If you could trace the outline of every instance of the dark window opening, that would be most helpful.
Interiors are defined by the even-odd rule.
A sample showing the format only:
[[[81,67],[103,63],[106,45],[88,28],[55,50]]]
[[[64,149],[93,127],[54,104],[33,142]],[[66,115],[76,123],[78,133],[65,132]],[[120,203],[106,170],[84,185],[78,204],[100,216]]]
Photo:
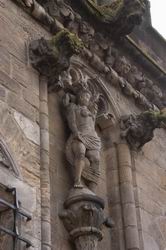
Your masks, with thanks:
[[[0,250],[18,250],[20,244],[22,241],[25,245],[27,249],[28,248],[32,246],[31,242],[25,238],[21,236],[21,221],[24,217],[27,221],[31,220],[31,216],[24,211],[20,208],[20,203],[17,198],[17,193],[15,188],[6,187],[0,184]]]

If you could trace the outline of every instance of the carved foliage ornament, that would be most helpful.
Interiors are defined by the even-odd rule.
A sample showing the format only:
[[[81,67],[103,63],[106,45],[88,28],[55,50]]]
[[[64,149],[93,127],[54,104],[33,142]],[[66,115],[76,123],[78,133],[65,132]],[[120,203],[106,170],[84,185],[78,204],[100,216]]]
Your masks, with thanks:
[[[81,40],[74,34],[66,30],[63,30],[59,32],[54,36],[53,36],[51,40],[46,40],[43,38],[31,42],[30,47],[30,56],[31,62],[34,68],[38,70],[41,74],[48,77],[49,84],[51,85],[56,83],[59,78],[59,75],[64,71],[68,69],[70,65],[70,59],[73,54],[78,54],[81,50],[83,48],[83,44]]]

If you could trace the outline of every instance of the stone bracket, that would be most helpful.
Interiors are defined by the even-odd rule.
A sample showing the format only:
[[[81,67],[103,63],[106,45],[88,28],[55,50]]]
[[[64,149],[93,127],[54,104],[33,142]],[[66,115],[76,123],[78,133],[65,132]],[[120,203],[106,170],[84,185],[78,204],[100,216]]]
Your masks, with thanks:
[[[46,76],[48,79],[48,84],[51,85],[56,85],[58,82],[60,74],[68,69],[70,65],[70,59],[74,54],[78,54],[81,50],[83,48],[83,44],[81,40],[75,34],[71,33],[67,30],[63,30],[59,32],[54,36],[53,36],[51,40],[47,40],[43,38],[31,42],[30,45],[29,49],[30,53],[30,59],[32,64],[35,69],[39,71],[40,74]]]
[[[154,131],[156,128],[160,128],[165,126],[166,122],[166,114],[165,109],[162,110],[158,112],[150,111],[148,111],[144,112],[138,115],[133,115],[125,116],[121,118],[121,137],[125,139],[133,150],[138,150],[142,148],[145,144],[153,139],[154,135]]]

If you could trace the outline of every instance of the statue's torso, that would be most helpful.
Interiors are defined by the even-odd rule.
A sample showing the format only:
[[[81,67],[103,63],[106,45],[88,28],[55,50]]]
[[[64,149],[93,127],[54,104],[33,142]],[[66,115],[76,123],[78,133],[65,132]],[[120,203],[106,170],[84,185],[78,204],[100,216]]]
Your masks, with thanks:
[[[95,122],[93,118],[93,116],[92,114],[86,106],[81,106],[77,105],[75,110],[76,124],[79,132],[83,133],[84,134],[88,134],[93,136],[97,136],[95,129]]]

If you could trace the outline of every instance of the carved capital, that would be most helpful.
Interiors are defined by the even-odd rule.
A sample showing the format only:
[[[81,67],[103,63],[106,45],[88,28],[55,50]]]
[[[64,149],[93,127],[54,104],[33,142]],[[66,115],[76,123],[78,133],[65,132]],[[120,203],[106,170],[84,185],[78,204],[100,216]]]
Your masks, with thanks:
[[[128,142],[132,149],[137,150],[141,149],[144,145],[145,144],[153,139],[154,135],[154,129],[159,128],[164,127],[162,126],[166,124],[166,116],[165,109],[162,110],[158,112],[150,111],[148,111],[144,112],[138,115],[133,115],[125,116],[121,118],[121,127],[122,131],[121,133],[121,137],[126,139],[127,143]]]
[[[60,74],[64,71],[68,69],[70,65],[70,59],[72,55],[77,54],[80,52],[83,47],[83,44],[81,40],[74,34],[66,30],[63,30],[59,32],[54,36],[53,36],[51,40],[47,40],[43,38],[31,42],[30,47],[30,56],[31,62],[34,68],[38,70],[41,74],[47,76],[48,78],[49,85],[53,85],[57,83]]]

